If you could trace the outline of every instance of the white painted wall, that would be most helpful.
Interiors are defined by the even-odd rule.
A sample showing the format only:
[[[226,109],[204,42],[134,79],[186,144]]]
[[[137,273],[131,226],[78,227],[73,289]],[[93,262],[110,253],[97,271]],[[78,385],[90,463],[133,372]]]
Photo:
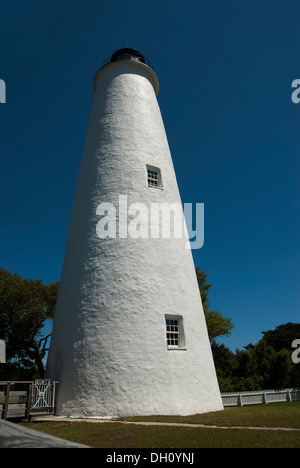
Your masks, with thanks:
[[[216,377],[191,251],[185,248],[186,239],[99,239],[96,234],[96,226],[99,220],[95,208],[104,201],[118,205],[119,194],[128,195],[128,203],[141,202],[148,205],[152,202],[181,202],[163,122],[153,86],[158,92],[158,82],[155,73],[147,66],[136,62],[122,61],[105,66],[96,76],[95,85],[96,92],[78,179],[66,248],[53,332],[46,373],[48,378],[61,381],[58,392],[57,414],[76,417],[116,416],[156,414],[189,414],[220,410],[223,406]],[[183,315],[186,350],[167,350],[164,314]],[[148,187],[146,164],[161,168],[163,190]]]

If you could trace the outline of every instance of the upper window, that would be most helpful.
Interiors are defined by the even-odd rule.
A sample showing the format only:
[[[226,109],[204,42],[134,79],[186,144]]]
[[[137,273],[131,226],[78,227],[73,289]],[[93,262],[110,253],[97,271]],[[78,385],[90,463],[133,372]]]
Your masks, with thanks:
[[[148,185],[149,187],[162,188],[162,183],[161,172],[159,168],[152,166],[147,165],[147,175]]]
[[[148,185],[151,186],[157,186],[158,182],[158,173],[159,172],[148,169]]]
[[[166,325],[166,335],[167,345],[168,349],[186,349],[185,345],[185,341],[183,327],[183,321],[182,316],[173,316],[165,315]]]

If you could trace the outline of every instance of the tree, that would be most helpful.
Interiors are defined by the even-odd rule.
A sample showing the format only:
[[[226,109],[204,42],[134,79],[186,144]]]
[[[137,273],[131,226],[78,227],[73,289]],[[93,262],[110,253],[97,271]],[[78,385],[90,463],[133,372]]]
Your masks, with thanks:
[[[293,364],[291,358],[289,351],[284,348],[274,353],[276,353],[272,362],[271,371],[270,369],[269,386],[271,388],[282,388],[289,387],[292,382],[291,376],[291,372]]]
[[[232,376],[234,375],[236,368],[238,364],[236,356],[232,351],[223,344],[218,344],[213,341],[211,346],[213,355],[216,372],[218,380],[219,386],[222,392],[231,392],[235,390],[233,381]]]
[[[230,318],[224,318],[221,313],[216,310],[210,310],[209,300],[208,295],[209,290],[213,285],[207,281],[207,274],[198,266],[196,269],[196,273],[197,279],[202,301],[208,332],[209,338],[212,344],[216,337],[222,336],[226,336],[230,335],[231,331],[234,326]]]
[[[263,336],[263,340],[273,347],[277,351],[278,351],[284,348],[291,351],[291,346],[293,341],[300,338],[300,323],[293,323],[289,322],[278,326],[274,330],[264,331],[262,332]]]
[[[0,268],[0,338],[6,342],[6,355],[8,363],[27,369],[37,370],[42,378],[44,371],[43,359],[46,351],[45,346],[41,330],[42,330],[45,320],[54,316],[55,307],[58,288],[58,281],[47,285],[40,279],[36,280],[28,278],[24,278],[1,267]]]
[[[245,391],[268,389],[277,389],[289,387],[299,387],[300,383],[300,366],[293,363],[291,357],[292,351],[291,344],[295,337],[299,331],[298,324],[287,323],[279,326],[274,330],[270,330],[267,332],[262,332],[264,336],[255,345],[251,344],[245,346],[243,350],[236,350],[235,356],[236,360],[235,366],[230,365],[232,361],[227,352],[226,379],[222,379],[224,375],[219,371],[220,361],[219,357],[215,361],[216,365],[217,375],[221,375],[221,379],[219,380],[221,391],[227,391],[231,385],[232,391]]]

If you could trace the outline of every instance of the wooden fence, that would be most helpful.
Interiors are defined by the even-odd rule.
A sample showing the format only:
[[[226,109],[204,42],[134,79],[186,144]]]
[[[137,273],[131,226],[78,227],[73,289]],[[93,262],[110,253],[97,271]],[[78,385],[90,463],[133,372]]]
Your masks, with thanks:
[[[252,391],[246,392],[239,392],[223,393],[221,394],[224,407],[225,406],[239,406],[259,404],[265,404],[275,402],[298,401],[300,400],[300,388],[286,388],[288,389]]]
[[[35,381],[0,381],[0,419],[23,418],[30,419],[33,414],[55,414],[55,401],[56,385],[59,382],[52,382],[48,380],[37,380]],[[19,390],[15,390],[18,386]]]

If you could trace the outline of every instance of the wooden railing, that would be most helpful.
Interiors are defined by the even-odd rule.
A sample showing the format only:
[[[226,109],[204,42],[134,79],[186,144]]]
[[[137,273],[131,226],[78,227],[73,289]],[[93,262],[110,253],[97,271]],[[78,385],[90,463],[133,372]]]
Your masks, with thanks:
[[[287,388],[285,389],[279,389],[267,390],[243,392],[222,393],[221,395],[224,406],[239,406],[259,404],[264,404],[276,402],[285,402],[300,401],[300,388]]]
[[[41,413],[54,414],[55,410],[55,390],[57,382],[52,382],[44,380],[39,381],[0,381],[0,419],[17,418],[25,418],[29,420],[33,414]],[[22,390],[16,391],[16,387],[22,388]]]
[[[33,381],[18,381],[14,382],[10,381],[1,382],[0,380],[0,388],[4,388],[4,399],[0,393],[0,419],[7,419],[9,406],[11,404],[20,406],[22,404],[22,407],[16,408],[20,411],[15,412],[17,417],[17,413],[24,414],[26,419],[30,419],[31,396],[32,392],[32,387]],[[25,401],[25,412],[24,409],[24,403],[21,403],[19,397],[21,396],[19,392],[12,391],[16,384],[20,384],[27,387],[27,391],[21,393],[26,396]]]

